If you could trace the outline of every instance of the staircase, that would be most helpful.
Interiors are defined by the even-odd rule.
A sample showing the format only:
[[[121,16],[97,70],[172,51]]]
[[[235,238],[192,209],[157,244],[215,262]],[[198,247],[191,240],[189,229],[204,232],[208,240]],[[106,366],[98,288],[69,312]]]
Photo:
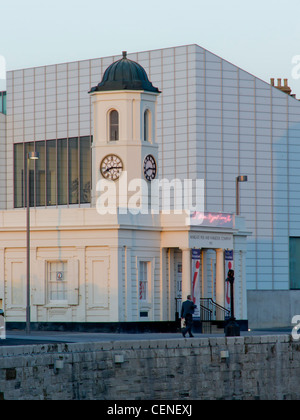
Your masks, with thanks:
[[[202,325],[202,334],[214,334],[218,333],[220,334],[224,333],[224,326],[226,318],[230,316],[230,311],[217,303],[211,298],[200,298],[200,321]],[[176,298],[176,308],[175,319],[177,323],[180,320],[181,306],[182,301],[181,298]]]
[[[224,333],[224,325],[226,318],[230,316],[230,311],[217,303],[211,298],[200,298],[200,315],[202,323],[202,333],[207,334]]]

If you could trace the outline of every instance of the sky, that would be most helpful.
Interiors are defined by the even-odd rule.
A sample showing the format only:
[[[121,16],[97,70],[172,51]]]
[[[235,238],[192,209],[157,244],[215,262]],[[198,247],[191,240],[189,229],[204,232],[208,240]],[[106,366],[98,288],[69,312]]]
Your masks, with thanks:
[[[153,0],[149,1],[135,0],[14,0],[2,1],[0,8],[0,91],[5,89],[3,70],[4,64],[7,71],[12,70],[121,54],[124,49],[130,53],[190,44],[197,44],[265,81],[269,82],[271,77],[288,79],[293,92],[300,100],[300,27],[298,19],[300,15],[300,0],[253,0],[249,1],[235,0]]]

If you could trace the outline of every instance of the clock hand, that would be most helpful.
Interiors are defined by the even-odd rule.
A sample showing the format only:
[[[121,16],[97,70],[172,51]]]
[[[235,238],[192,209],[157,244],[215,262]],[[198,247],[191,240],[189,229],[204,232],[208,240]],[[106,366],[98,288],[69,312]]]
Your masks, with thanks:
[[[112,169],[122,169],[122,167],[109,167],[111,168],[107,168],[104,172],[107,172],[111,170]]]

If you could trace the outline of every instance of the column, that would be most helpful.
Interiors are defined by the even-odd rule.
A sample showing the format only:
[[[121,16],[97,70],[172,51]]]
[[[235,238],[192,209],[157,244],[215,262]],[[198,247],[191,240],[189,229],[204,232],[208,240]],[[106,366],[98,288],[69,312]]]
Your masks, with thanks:
[[[0,307],[4,312],[5,315],[5,304],[4,300],[5,294],[4,295],[5,283],[5,269],[4,271],[5,263],[5,250],[4,248],[0,248]],[[6,337],[5,324],[5,318],[0,313],[0,339],[5,339]]]
[[[236,311],[236,318],[239,319],[247,319],[247,298],[246,277],[246,252],[240,249],[239,253],[240,275],[238,281],[239,282],[235,281],[236,294],[236,296],[239,291],[240,300],[240,304]]]
[[[165,321],[169,320],[168,315],[168,309],[170,305],[169,299],[170,299],[169,293],[170,289],[169,278],[167,274],[167,268],[168,266],[167,261],[168,249],[166,248],[161,248],[160,251],[160,321]]]
[[[0,250],[0,299],[3,299],[3,306],[1,309],[5,310],[6,309],[5,294],[5,248],[1,247]]]
[[[169,295],[168,316],[168,320],[174,321],[175,319],[176,307],[176,303],[175,298],[177,297],[176,293],[177,289],[177,277],[176,279],[177,274],[174,269],[175,265],[174,258],[174,249],[169,247],[168,252],[168,279]]]
[[[133,301],[132,292],[133,288],[132,275],[132,248],[129,246],[124,246],[124,250],[125,256],[124,254],[125,262],[125,321],[129,322],[133,322]]]
[[[208,287],[207,268],[207,249],[202,249],[201,256],[202,254],[202,290],[201,290],[203,299],[204,298],[208,298],[209,297],[208,292]]]
[[[191,295],[192,291],[191,282],[191,249],[189,248],[181,248],[182,254],[182,301],[186,301],[187,295]]]
[[[118,246],[110,246],[110,271],[109,294],[109,322],[120,322],[124,321],[124,308],[122,292],[123,292],[122,283],[122,247]]]
[[[224,250],[222,249],[217,249],[216,252],[216,302],[220,305],[224,307],[225,305],[225,280],[224,259]]]

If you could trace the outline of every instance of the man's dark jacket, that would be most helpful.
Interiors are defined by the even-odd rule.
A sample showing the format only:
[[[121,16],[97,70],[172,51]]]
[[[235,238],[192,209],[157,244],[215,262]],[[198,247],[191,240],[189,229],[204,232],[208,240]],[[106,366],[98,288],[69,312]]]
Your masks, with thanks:
[[[194,310],[197,306],[191,301],[189,300],[185,300],[187,301],[183,302],[181,312],[181,318],[186,318],[187,313],[188,314],[193,315],[194,311]]]

